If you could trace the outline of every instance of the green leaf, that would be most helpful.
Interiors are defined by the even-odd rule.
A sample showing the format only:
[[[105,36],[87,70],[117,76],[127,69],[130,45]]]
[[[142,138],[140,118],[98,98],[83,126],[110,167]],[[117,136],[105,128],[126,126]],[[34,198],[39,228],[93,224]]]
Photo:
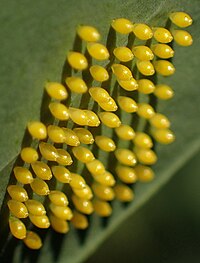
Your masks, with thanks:
[[[151,195],[170,179],[175,172],[200,148],[200,129],[198,122],[200,110],[198,100],[199,96],[198,79],[199,63],[198,59],[200,54],[198,43],[199,15],[200,7],[198,0],[191,2],[184,0],[180,2],[169,0],[158,1],[154,0],[143,1],[129,0],[122,4],[120,0],[112,1],[101,0],[103,1],[82,0],[78,1],[62,0],[57,1],[49,0],[28,2],[21,0],[19,1],[4,1],[0,17],[1,25],[1,47],[0,52],[1,60],[0,73],[1,77],[0,82],[1,95],[0,104],[0,121],[1,127],[0,150],[1,157],[0,168],[0,205],[2,204],[8,182],[14,180],[11,173],[14,162],[21,148],[22,142],[27,140],[25,129],[28,121],[40,119],[43,90],[45,80],[60,81],[67,51],[73,49],[76,26],[80,24],[90,24],[96,26],[101,32],[103,37],[102,42],[106,43],[106,37],[109,31],[109,25],[112,18],[125,17],[137,22],[146,22],[153,26],[165,26],[168,14],[172,11],[183,10],[191,14],[195,21],[193,26],[188,29],[194,37],[194,44],[188,48],[179,47],[174,44],[175,54],[174,62],[176,69],[176,75],[163,80],[174,88],[176,96],[172,101],[159,104],[159,111],[169,116],[172,123],[172,128],[176,135],[176,142],[170,146],[158,146],[159,161],[155,167],[156,175],[155,181],[147,185],[137,184],[135,188],[136,200],[127,207],[114,202],[114,213],[105,226],[99,218],[92,216],[91,225],[84,238],[73,230],[63,239],[51,233],[46,237],[44,248],[37,254],[39,263],[47,259],[52,263],[56,257],[59,262],[81,262],[91,254],[105,238],[109,236],[111,232],[115,230],[124,219],[135,212],[137,208],[147,201]],[[21,246],[18,246],[14,252],[14,262],[21,262]]]

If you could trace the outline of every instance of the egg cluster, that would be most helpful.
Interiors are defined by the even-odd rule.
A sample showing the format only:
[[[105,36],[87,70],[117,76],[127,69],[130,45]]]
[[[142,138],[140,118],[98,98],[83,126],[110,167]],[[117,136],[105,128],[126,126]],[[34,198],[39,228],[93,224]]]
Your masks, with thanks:
[[[112,212],[112,205],[111,201],[115,198],[122,202],[131,202],[134,198],[134,193],[132,187],[137,181],[148,182],[154,178],[154,173],[151,167],[157,160],[157,156],[154,150],[154,141],[164,144],[172,143],[176,137],[170,129],[170,121],[166,116],[156,111],[155,106],[145,101],[138,101],[138,95],[142,95],[142,98],[152,96],[156,99],[167,100],[173,97],[173,90],[167,85],[154,83],[152,76],[158,74],[165,76],[170,76],[175,72],[175,68],[170,59],[175,54],[170,43],[174,40],[180,46],[188,46],[192,44],[192,36],[186,31],[178,29],[169,30],[161,27],[151,28],[145,24],[134,23],[124,18],[112,20],[111,27],[117,35],[130,36],[131,34],[143,44],[137,45],[130,45],[115,47],[111,50],[99,42],[101,36],[97,29],[91,26],[78,26],[77,31],[78,37],[85,43],[87,56],[77,51],[68,52],[67,61],[73,73],[65,78],[65,83],[49,82],[45,84],[45,89],[51,99],[49,110],[54,120],[52,124],[46,125],[39,121],[33,121],[27,124],[28,131],[37,143],[35,147],[26,147],[21,150],[21,158],[25,165],[14,167],[13,172],[18,184],[8,186],[7,190],[10,196],[8,203],[10,214],[9,222],[10,230],[13,236],[24,241],[27,246],[32,249],[39,249],[42,245],[41,239],[37,233],[32,230],[32,224],[38,228],[47,228],[51,227],[56,231],[63,234],[69,232],[69,221],[76,229],[84,229],[88,227],[88,216],[94,212],[102,217],[109,217]],[[76,108],[68,101],[72,93],[79,95],[88,94],[94,108]],[[174,12],[169,17],[173,24],[179,27],[186,27],[192,24],[192,20],[188,14],[181,12]],[[128,119],[136,117],[143,120],[149,129],[137,129],[137,125],[132,125],[121,118],[121,113],[126,114]],[[106,163],[97,155],[99,150],[109,157],[112,156],[112,163]],[[92,79],[92,84],[88,84],[81,74],[84,70]],[[111,79],[115,80],[109,89],[105,83]],[[128,147],[121,147],[119,142],[127,142]],[[105,66],[99,62],[111,61]],[[76,170],[79,166],[83,167],[80,173]],[[100,127],[102,126],[106,132],[102,133]],[[117,89],[116,96],[112,91]],[[134,66],[138,74],[134,74]],[[74,125],[68,126],[68,122]]]

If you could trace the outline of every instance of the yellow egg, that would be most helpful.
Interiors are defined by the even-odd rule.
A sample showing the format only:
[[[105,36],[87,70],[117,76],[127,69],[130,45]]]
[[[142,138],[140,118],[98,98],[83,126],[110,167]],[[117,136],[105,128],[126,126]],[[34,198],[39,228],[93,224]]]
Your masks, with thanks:
[[[34,122],[29,122],[27,126],[28,130],[32,137],[38,139],[38,140],[42,140],[46,138],[47,136],[47,132],[46,127],[42,122],[36,121],[32,121]]]
[[[140,73],[141,73],[146,76],[150,76],[154,74],[155,72],[153,64],[149,61],[142,60],[138,60],[136,63],[138,69]]]
[[[53,102],[49,104],[49,109],[52,115],[59,120],[68,120],[69,118],[69,114],[68,109],[64,104],[56,102]]]
[[[163,84],[158,84],[160,85],[156,85],[156,89],[154,91],[154,95],[160,99],[165,100],[171,99],[174,95],[174,90],[173,92],[172,88],[167,85]]]
[[[90,110],[84,110],[84,112],[86,115],[88,119],[88,121],[87,125],[91,127],[96,127],[100,125],[100,121],[98,117],[95,112],[94,112]]]
[[[108,102],[100,102],[98,103],[101,108],[105,111],[115,111],[119,108],[118,107],[115,101],[112,97],[110,97]]]
[[[68,166],[72,164],[73,162],[73,161],[70,154],[65,150],[63,149],[57,149],[58,157],[57,155],[56,161],[61,165]]]
[[[20,155],[21,155],[21,159],[25,162],[30,163],[36,162],[39,157],[37,152],[34,148],[30,147],[26,147],[22,149]]]
[[[76,134],[80,142],[84,144],[93,144],[94,140],[92,133],[88,130],[84,128],[74,128],[73,130]]]
[[[132,50],[135,57],[140,60],[146,60],[144,61],[152,60],[154,57],[154,55],[152,51],[149,47],[141,45],[142,46],[133,46]]]
[[[132,77],[128,80],[123,80],[117,79],[118,84],[125,90],[130,91],[136,90],[138,89],[138,85],[136,80]]]
[[[86,57],[82,54],[78,52],[72,51],[73,52],[69,52],[67,58],[68,62],[72,68],[76,69],[77,70],[84,70],[88,67],[88,63]]]
[[[152,134],[156,141],[162,144],[170,144],[175,141],[175,136],[173,132],[171,130],[167,129],[153,129]]]
[[[51,191],[49,195],[48,196],[48,197],[52,203],[58,206],[64,206],[64,207],[68,205],[69,204],[67,196],[62,192],[57,190],[52,190],[54,191]]]
[[[116,47],[113,52],[115,56],[118,60],[123,62],[127,62],[133,59],[134,57],[133,53],[132,52],[128,47],[123,46],[121,47]]]
[[[106,171],[104,173],[97,175],[95,175],[93,176],[95,181],[101,184],[106,186],[110,186],[110,187],[115,185],[116,182],[114,177],[110,172]]]
[[[116,114],[109,112],[100,112],[99,115],[99,117],[103,124],[111,128],[115,128],[120,126],[121,124],[121,122],[119,118]]]
[[[122,34],[128,34],[132,32],[133,28],[133,23],[129,20],[125,18],[117,18],[119,19],[114,19],[111,24],[111,25],[114,29],[116,31]]]
[[[144,119],[149,119],[153,117],[155,113],[155,112],[152,106],[146,103],[139,103],[138,105],[138,109],[137,114],[141,117],[146,118]]]
[[[126,165],[130,166],[134,166],[136,163],[136,159],[135,155],[131,150],[127,149],[120,148],[119,150],[119,148],[114,152],[115,154],[115,156],[120,163]]]
[[[49,228],[50,224],[49,219],[46,215],[38,216],[30,214],[29,213],[29,218],[32,223],[39,228],[45,228],[43,229]]]
[[[93,154],[90,150],[85,147],[81,146],[76,146],[78,147],[74,147],[73,146],[72,151],[75,157],[76,158],[80,161],[84,163],[90,162],[91,161],[95,159]]]
[[[16,166],[13,171],[14,171],[15,176],[18,182],[22,183],[23,184],[29,184],[33,181],[33,177],[31,172],[26,168],[24,167],[20,167]]]
[[[53,174],[58,181],[64,183],[69,183],[71,180],[71,175],[70,171],[66,168],[62,166],[54,166],[52,167],[51,167]]]
[[[11,232],[13,236],[19,239],[24,239],[26,236],[26,227],[23,222],[19,219],[15,217],[10,217],[9,220],[9,227]]]
[[[51,226],[53,229],[55,231],[62,234],[67,234],[65,233],[69,232],[69,225],[67,221],[59,218],[51,214],[50,217],[49,216]]]
[[[150,94],[154,92],[155,88],[155,86],[153,82],[148,79],[139,79],[138,82],[138,91],[144,94]]]
[[[88,215],[92,213],[93,211],[93,206],[91,201],[90,200],[86,200],[78,197],[76,195],[72,195],[72,201],[76,209],[80,212],[84,214],[87,214]]]
[[[109,101],[110,97],[109,93],[104,89],[99,87],[93,87],[89,89],[89,93],[90,95],[93,99],[94,100],[99,103],[100,102],[105,102],[105,103]]]
[[[190,26],[192,23],[193,22],[192,19],[189,14],[188,14],[184,12],[173,12],[175,13],[171,13],[169,16],[169,17],[172,22],[173,23],[177,26],[180,27],[184,27],[182,28]]]
[[[135,136],[133,140],[134,144],[139,147],[147,149],[151,148],[153,145],[153,143],[151,137],[147,134],[143,132],[136,132]]]
[[[109,75],[107,70],[103,67],[99,65],[94,65],[92,66],[91,66],[89,70],[91,75],[92,75],[93,79],[100,82],[103,82],[109,79]]]
[[[23,240],[23,241],[28,248],[36,250],[36,249],[40,249],[42,246],[42,242],[40,237],[39,236],[39,235],[32,231],[27,231],[26,237]]]
[[[151,29],[148,25],[144,24],[134,24],[133,29],[133,31],[136,37],[141,40],[147,40],[152,38],[153,34],[152,30]]]
[[[152,169],[150,167],[138,164],[138,165],[135,166],[135,170],[138,180],[142,182],[148,182],[153,180],[154,178],[154,173]]]
[[[90,173],[96,177],[97,176],[105,173],[105,168],[102,162],[97,159],[94,159],[93,161],[86,163],[86,166]]]
[[[86,187],[86,183],[84,179],[81,175],[75,173],[71,173],[71,179],[70,183],[69,183],[72,188],[75,189],[82,189]]]
[[[150,124],[156,128],[161,129],[169,128],[170,126],[170,122],[168,118],[164,115],[159,113],[157,113],[149,120]]]
[[[95,195],[99,198],[105,201],[110,201],[114,199],[114,192],[112,188],[108,186],[100,184],[96,182],[92,184],[92,189]]]
[[[82,78],[78,77],[73,77],[74,76],[70,77],[67,77],[65,80],[66,83],[69,89],[73,92],[82,94],[83,93],[87,92],[87,86],[85,82]]]
[[[20,218],[26,218],[28,216],[28,212],[26,206],[21,202],[14,200],[9,200],[7,203],[8,206],[10,211],[15,217]]]
[[[134,198],[134,194],[132,189],[126,185],[124,184],[117,184],[114,188],[115,195],[116,199],[122,202],[129,202],[133,200]]]
[[[58,153],[56,148],[52,145],[48,143],[43,142],[42,141],[39,145],[40,152],[43,157],[44,158],[49,161],[56,161],[57,157],[58,157]]]
[[[7,190],[12,199],[13,199],[20,202],[25,202],[29,198],[26,190],[22,187],[18,185],[9,185],[7,188]]]
[[[76,108],[74,108],[70,107],[69,110],[69,115],[73,122],[79,125],[88,125],[88,119],[87,115],[83,110]]]
[[[34,192],[39,195],[43,196],[44,195],[48,195],[50,192],[49,188],[46,182],[43,180],[39,178],[34,178],[33,182],[30,185],[33,191]]]
[[[115,74],[118,80],[131,80],[133,77],[131,70],[127,67],[121,64],[113,64],[111,67],[113,74]]]
[[[137,181],[137,177],[136,173],[134,169],[126,166],[118,165],[115,170],[118,177],[122,182],[129,184],[135,183]]]
[[[174,56],[174,51],[169,45],[163,44],[156,44],[152,46],[152,49],[155,55],[161,58],[166,59],[170,58]]]
[[[128,125],[123,125],[123,124],[121,125],[117,128],[115,128],[115,131],[118,137],[123,140],[131,140],[135,137],[135,133],[133,129],[133,128]]]
[[[33,163],[32,162],[31,166],[34,172],[37,176],[38,177],[44,180],[50,180],[52,178],[52,174],[50,169],[48,165],[46,163],[39,161],[37,161]]]
[[[109,152],[114,151],[116,148],[115,142],[110,138],[106,136],[102,136],[104,135],[100,136],[96,136],[95,138],[95,142],[100,149],[104,151]]]
[[[172,32],[175,42],[179,45],[184,46],[188,46],[192,45],[193,41],[193,39],[190,33],[184,30],[175,30]]]
[[[77,33],[81,39],[87,42],[95,42],[100,40],[100,34],[99,32],[95,27],[86,25],[80,25],[82,26],[78,26],[77,31]]]
[[[97,199],[94,199],[93,202],[94,211],[100,216],[103,217],[107,217],[111,215],[112,213],[112,208],[110,204],[108,202]]]
[[[154,151],[150,149],[141,148],[137,147],[139,148],[135,148],[134,152],[135,152],[137,158],[140,163],[148,165],[152,165],[156,163],[157,159],[157,157]]]
[[[65,134],[62,128],[54,125],[49,125],[47,129],[48,135],[51,141],[55,143],[64,143],[65,139]]]
[[[173,39],[173,37],[169,30],[165,29],[167,28],[158,27],[154,29],[154,37],[158,42],[163,43],[170,43]]]
[[[32,214],[33,215],[37,216],[41,216],[46,214],[46,212],[45,208],[42,203],[38,201],[33,199],[30,199],[26,201],[25,204],[28,210],[28,212]]]
[[[154,66],[157,73],[162,75],[165,76],[169,76],[173,74],[174,74],[175,70],[175,68],[173,64],[169,61],[165,60],[158,60],[154,62]]]
[[[80,229],[83,230],[87,228],[89,224],[88,221],[87,217],[84,215],[80,213],[75,210],[74,212],[73,210],[73,219],[72,217],[71,222],[76,229]]]
[[[108,49],[103,44],[97,43],[93,42],[95,43],[88,43],[87,46],[88,53],[89,53],[91,57],[95,58],[97,60],[106,60],[110,57]]]
[[[62,128],[65,134],[65,138],[64,142],[68,145],[73,146],[78,146],[80,143],[79,139],[76,133],[72,130],[68,128]]]
[[[50,97],[58,100],[66,100],[68,97],[68,93],[66,89],[62,84],[55,82],[47,82],[45,86],[45,88]]]
[[[118,99],[117,100],[120,108],[126,112],[131,113],[132,113],[136,112],[138,107],[137,108],[137,104],[132,98],[124,96],[118,96]]]
[[[72,211],[69,207],[59,206],[56,205],[52,203],[50,203],[49,207],[51,211],[57,218],[65,220],[71,220],[71,219],[73,215]]]
[[[73,188],[73,191],[75,195],[83,199],[88,200],[89,200],[93,198],[93,194],[91,188],[87,185],[86,184],[85,188],[81,189]]]

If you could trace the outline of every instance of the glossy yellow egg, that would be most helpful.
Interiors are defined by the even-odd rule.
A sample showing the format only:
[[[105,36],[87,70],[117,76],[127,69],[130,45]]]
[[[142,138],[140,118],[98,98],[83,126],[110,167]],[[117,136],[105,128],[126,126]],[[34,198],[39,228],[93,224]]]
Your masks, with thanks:
[[[152,38],[153,34],[152,30],[151,29],[148,25],[144,24],[134,24],[133,29],[133,31],[136,37],[141,40],[147,40]]]
[[[162,75],[165,76],[169,76],[175,73],[175,68],[173,64],[169,61],[165,60],[158,60],[154,62],[154,66],[157,73]]]
[[[86,183],[84,179],[81,175],[75,173],[71,173],[71,179],[70,183],[69,183],[72,188],[75,189],[82,189],[86,187]]]
[[[61,165],[68,166],[72,164],[73,162],[73,161],[70,154],[65,150],[61,148],[62,149],[57,149],[58,157],[57,155],[56,161]]]
[[[133,129],[133,128],[128,125],[123,125],[123,124],[121,125],[117,128],[115,128],[115,131],[118,137],[123,140],[131,140],[135,137],[135,133]]]
[[[90,200],[86,200],[78,197],[76,195],[72,195],[72,201],[76,209],[80,212],[84,214],[87,214],[88,215],[92,213],[93,211],[93,206],[91,201]]]
[[[144,119],[149,119],[153,117],[155,113],[155,112],[152,106],[146,103],[139,103],[138,105],[138,109],[137,114],[141,117],[146,118]]]
[[[110,57],[108,49],[103,44],[97,43],[93,42],[95,43],[88,43],[87,46],[88,53],[89,53],[91,57],[95,58],[97,60],[106,60]]]
[[[80,142],[84,144],[92,144],[94,143],[94,139],[92,134],[88,129],[82,128],[74,128],[73,130],[76,134]]]
[[[57,190],[52,190],[54,191],[51,191],[49,195],[48,196],[48,197],[52,203],[58,206],[64,206],[64,207],[68,205],[69,204],[67,196],[62,192]]]
[[[32,214],[33,215],[37,216],[41,216],[46,214],[46,211],[44,205],[40,202],[36,200],[32,199],[30,199],[26,201],[25,204],[28,210],[28,212]]]
[[[19,219],[15,217],[10,217],[9,220],[9,227],[11,232],[13,236],[19,239],[24,239],[26,236],[26,227],[23,222]]]
[[[115,195],[116,199],[120,201],[121,202],[129,202],[133,200],[134,198],[134,194],[132,189],[126,185],[124,184],[117,184],[114,188]]]
[[[93,87],[89,89],[89,93],[90,95],[93,99],[94,100],[99,103],[100,102],[105,102],[105,103],[109,101],[110,97],[109,93],[104,89],[99,87]]]
[[[167,129],[153,129],[152,134],[155,140],[160,143],[163,144],[170,144],[175,141],[175,136],[173,132],[171,130]]]
[[[79,52],[71,51],[73,52],[69,52],[67,58],[68,62],[72,68],[76,69],[77,70],[85,70],[88,66],[88,62],[85,56]]]
[[[50,180],[52,178],[52,174],[50,169],[48,165],[46,163],[39,161],[37,161],[33,163],[32,162],[31,166],[34,172],[37,176],[38,177],[44,180]]]
[[[88,121],[87,125],[91,127],[96,127],[100,125],[100,121],[96,113],[90,110],[84,110],[84,112],[86,115],[88,119]]]
[[[154,29],[154,37],[158,42],[163,43],[170,43],[173,39],[173,37],[169,30],[165,29],[167,28],[158,27]]]
[[[142,45],[140,46],[133,46],[132,50],[135,57],[140,60],[146,60],[144,61],[152,60],[154,57],[154,55],[152,51],[149,47]]]
[[[143,132],[136,132],[135,136],[133,140],[134,144],[139,147],[147,149],[151,148],[153,145],[153,143],[151,137],[147,134]]]
[[[68,93],[66,89],[62,84],[55,82],[47,82],[45,86],[45,88],[47,92],[50,97],[58,100],[66,100],[68,97]]]
[[[29,198],[26,190],[22,187],[18,185],[9,185],[7,188],[7,190],[12,199],[13,199],[20,202],[25,202]]]
[[[142,182],[149,182],[153,180],[154,178],[154,173],[152,169],[153,168],[148,167],[150,166],[146,166],[139,164],[135,166],[135,170],[138,180]]]
[[[130,91],[137,90],[138,88],[138,84],[136,80],[132,77],[128,80],[123,80],[117,79],[119,85],[125,90]]]
[[[27,231],[26,237],[23,240],[23,241],[28,248],[36,250],[41,248],[42,246],[42,242],[40,237],[39,236],[39,235],[32,231]]]
[[[190,26],[192,23],[193,22],[192,19],[189,14],[188,14],[184,12],[174,12],[169,15],[169,17],[173,24],[174,24],[179,27],[184,28]]]
[[[69,89],[73,92],[82,94],[83,93],[87,92],[88,89],[86,84],[84,80],[82,78],[78,77],[73,77],[73,76],[71,77],[67,77],[65,80],[66,83]]]
[[[136,62],[137,68],[139,71],[141,73],[146,76],[150,76],[154,74],[155,72],[155,70],[153,64],[149,61],[141,60],[139,60]]]
[[[137,147],[139,148],[135,148],[134,151],[138,160],[140,163],[148,165],[152,165],[156,163],[157,159],[157,157],[154,151],[150,149],[148,149]]]
[[[92,66],[91,66],[89,70],[91,75],[92,76],[94,80],[101,82],[103,82],[109,79],[109,75],[107,70],[103,67],[99,65],[94,65]]]
[[[137,105],[137,104],[132,98],[124,96],[118,96],[118,99],[117,100],[120,108],[126,112],[128,113],[132,113],[136,112],[138,108]]]
[[[32,121],[34,122],[29,122],[27,126],[28,130],[32,137],[38,139],[38,140],[42,140],[46,138],[47,136],[47,132],[46,127],[42,122],[36,121]]]
[[[156,44],[152,46],[152,49],[155,55],[161,58],[166,59],[170,58],[174,56],[174,51],[169,45],[163,44]]]
[[[103,124],[111,128],[115,128],[120,126],[121,124],[121,122],[119,118],[116,114],[109,112],[100,112],[99,115],[99,117]]]
[[[51,141],[55,143],[64,143],[65,139],[65,133],[61,127],[54,125],[49,125],[47,129],[48,135]]]
[[[23,167],[16,166],[13,171],[14,171],[14,174],[18,182],[19,182],[23,184],[29,184],[33,181],[33,177],[32,174],[27,168]]]
[[[149,94],[153,93],[155,89],[155,85],[154,84],[151,80],[147,79],[139,79],[138,82],[138,91],[144,94]]]
[[[96,176],[101,175],[105,173],[105,168],[102,162],[97,159],[94,159],[93,161],[86,163],[86,166],[90,173],[94,176]]]
[[[137,181],[137,177],[136,173],[134,169],[130,167],[119,165],[118,165],[115,170],[118,177],[122,182],[129,184],[135,183]]]
[[[64,104],[56,102],[53,102],[49,104],[49,109],[51,113],[56,119],[61,120],[68,120],[69,118],[69,114],[68,109]]]
[[[39,195],[43,196],[44,195],[48,195],[50,192],[49,188],[46,182],[43,180],[39,178],[34,178],[33,182],[30,185],[33,191],[34,192]]]
[[[73,223],[74,228],[83,230],[87,228],[89,224],[88,221],[87,216],[84,215],[80,213],[75,210],[74,212],[73,210],[73,218],[71,220],[72,225]]]
[[[87,185],[82,189],[73,188],[73,191],[75,195],[83,199],[87,200],[91,200],[93,198],[93,194],[91,189],[90,186]]]
[[[90,150],[85,147],[81,146],[76,146],[78,147],[74,147],[73,146],[72,151],[75,157],[76,158],[80,161],[84,163],[90,162],[91,161],[95,159],[95,158],[93,154]]]
[[[135,155],[132,151],[128,149],[119,148],[114,152],[115,154],[115,156],[120,163],[128,166],[134,166],[136,163],[136,159]]]
[[[95,42],[100,40],[100,34],[99,32],[95,27],[86,25],[79,25],[77,29],[77,33],[81,39],[87,42]]]
[[[15,217],[20,218],[26,218],[28,215],[28,211],[25,205],[21,202],[14,200],[9,200],[7,203],[8,206],[10,211]]]
[[[131,70],[127,67],[121,64],[113,64],[111,67],[111,68],[113,72],[113,74],[115,74],[118,80],[131,80],[133,77]]]
[[[64,183],[69,183],[71,180],[71,174],[69,170],[63,166],[55,166],[51,167],[53,174],[58,181]]]
[[[115,101],[111,96],[108,101],[109,102],[100,102],[98,103],[101,108],[105,111],[115,111],[119,108],[118,107]]]
[[[114,197],[114,192],[112,188],[108,186],[100,184],[96,182],[92,184],[92,189],[94,193],[94,195],[101,199],[105,201],[109,201],[113,200],[115,196]]]
[[[45,228],[43,229],[49,228],[50,224],[49,219],[46,215],[38,216],[30,214],[29,213],[29,218],[32,223],[39,228]]]
[[[76,108],[74,108],[70,107],[69,110],[69,115],[73,122],[79,125],[88,125],[88,119],[87,115],[83,110]]]
[[[158,84],[160,85],[156,85],[156,89],[154,91],[154,95],[160,99],[164,100],[168,100],[172,98],[174,96],[174,92],[170,86],[163,84]]]
[[[40,152],[44,159],[48,160],[49,161],[56,161],[57,157],[58,157],[58,153],[56,148],[52,145],[48,143],[43,142],[42,141],[39,145]]]
[[[95,142],[100,149],[107,152],[111,152],[115,150],[116,148],[115,142],[110,138],[106,136],[100,135],[102,136],[96,136],[95,138]]]
[[[73,146],[78,146],[80,143],[79,139],[76,133],[72,130],[68,128],[62,128],[65,134],[65,138],[64,142],[68,145]]]
[[[57,218],[65,220],[71,220],[71,219],[73,216],[72,210],[69,207],[65,206],[67,207],[62,206],[58,206],[52,203],[50,203],[49,207],[51,211]]]
[[[190,33],[184,30],[174,30],[172,33],[175,41],[178,45],[183,46],[188,46],[192,45],[193,41],[193,39]]]
[[[149,120],[150,124],[156,128],[161,129],[169,128],[170,126],[170,122],[168,118],[164,115],[159,113],[157,113]]]
[[[123,46],[121,47],[116,47],[113,52],[113,53],[118,60],[124,62],[126,62],[131,61],[134,57],[133,53],[132,52],[128,47]]]
[[[97,175],[95,175],[93,176],[95,181],[101,184],[106,186],[110,186],[110,187],[115,185],[116,182],[114,177],[110,172],[106,171],[104,173]]]
[[[125,18],[117,18],[119,19],[114,19],[111,24],[111,25],[114,29],[116,31],[122,34],[128,34],[132,32],[133,28],[133,23],[129,20]]]
[[[97,199],[94,199],[93,202],[94,211],[100,216],[103,217],[107,217],[111,215],[112,213],[112,208],[110,204],[108,202]]]
[[[49,216],[51,226],[53,229],[55,231],[62,234],[67,234],[65,233],[69,232],[69,225],[67,221],[59,218],[55,216],[52,214],[51,213],[50,218]]]
[[[30,147],[26,147],[22,149],[20,155],[21,155],[21,159],[25,162],[30,163],[36,162],[39,157],[38,153],[37,152],[34,148]]]

